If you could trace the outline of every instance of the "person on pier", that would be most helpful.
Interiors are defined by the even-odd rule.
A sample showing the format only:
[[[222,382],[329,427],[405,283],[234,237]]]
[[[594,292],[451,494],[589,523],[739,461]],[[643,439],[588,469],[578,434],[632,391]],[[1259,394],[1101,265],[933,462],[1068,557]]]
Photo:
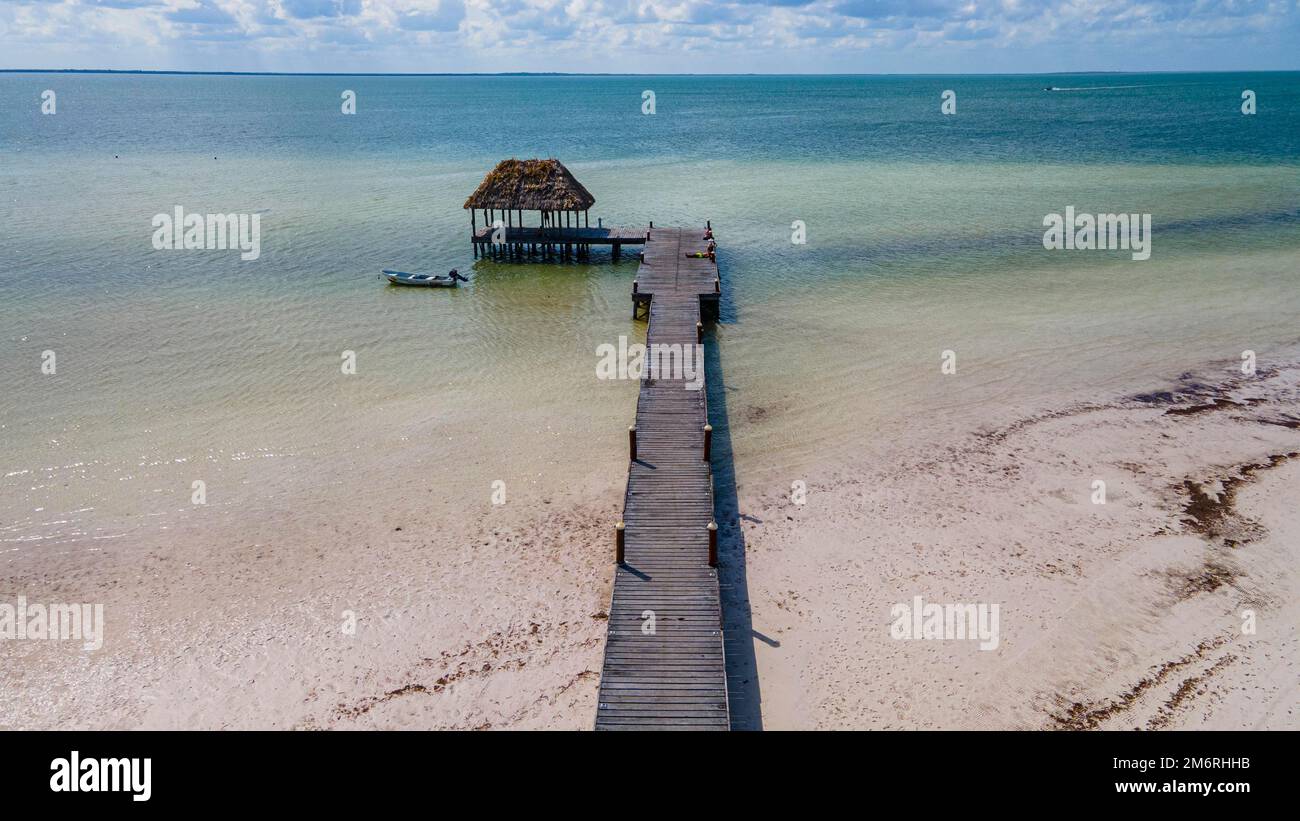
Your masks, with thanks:
[[[711,240],[710,241],[706,251],[689,252],[685,253],[685,257],[700,259],[706,258],[716,262],[716,243]]]

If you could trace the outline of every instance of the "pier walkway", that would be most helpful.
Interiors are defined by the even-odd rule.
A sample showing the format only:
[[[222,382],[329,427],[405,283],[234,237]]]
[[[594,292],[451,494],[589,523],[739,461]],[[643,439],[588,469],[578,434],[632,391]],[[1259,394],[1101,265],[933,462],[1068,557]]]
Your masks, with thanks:
[[[706,258],[688,258],[685,254],[707,250],[703,229],[651,228],[633,289],[633,312],[648,316],[647,347],[679,345],[701,369],[697,389],[688,388],[689,378],[642,378],[634,431],[629,431],[631,457],[616,567],[595,728],[601,730],[674,729],[728,729],[729,721],[716,555],[717,527],[713,520],[713,485],[708,451],[710,447],[702,358],[692,356],[702,333],[702,315],[715,315],[721,287],[716,262]]]
[[[616,227],[530,227],[504,226],[498,229],[490,227],[475,227],[471,239],[476,256],[500,255],[517,256],[530,255],[587,257],[591,246],[611,246],[614,257],[620,256],[622,245],[643,245],[646,241],[647,230]]]

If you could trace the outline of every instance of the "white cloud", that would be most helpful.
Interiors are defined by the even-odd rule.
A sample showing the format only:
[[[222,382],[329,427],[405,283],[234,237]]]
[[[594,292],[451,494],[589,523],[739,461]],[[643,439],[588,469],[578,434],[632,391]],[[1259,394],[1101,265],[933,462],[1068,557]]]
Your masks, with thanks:
[[[51,68],[135,67],[169,69],[274,67],[279,70],[442,71],[508,70],[635,71],[906,71],[1295,68],[1300,51],[1297,0],[863,0],[62,0],[11,0],[0,8],[0,47],[12,67]],[[1081,42],[1091,45],[1086,65],[1060,63],[1060,48],[1077,52]],[[191,46],[202,48],[203,64],[189,57]],[[342,53],[328,54],[328,44],[346,47]]]

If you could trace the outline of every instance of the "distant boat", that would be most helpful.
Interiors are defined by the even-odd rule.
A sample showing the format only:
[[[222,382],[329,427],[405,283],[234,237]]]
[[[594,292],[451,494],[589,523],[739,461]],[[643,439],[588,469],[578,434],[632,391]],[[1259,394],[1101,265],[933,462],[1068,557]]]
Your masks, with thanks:
[[[455,268],[445,275],[415,274],[385,269],[381,273],[393,284],[415,286],[438,287],[456,287],[460,281],[468,281],[466,277],[461,276]]]

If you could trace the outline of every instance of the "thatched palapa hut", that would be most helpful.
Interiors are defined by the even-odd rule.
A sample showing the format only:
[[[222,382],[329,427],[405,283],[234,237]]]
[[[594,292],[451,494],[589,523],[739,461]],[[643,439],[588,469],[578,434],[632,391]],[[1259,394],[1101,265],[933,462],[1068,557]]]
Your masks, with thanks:
[[[591,228],[588,212],[596,199],[557,159],[509,160],[501,161],[485,178],[463,205],[471,214],[472,240],[475,256],[492,254],[496,258],[541,255],[547,258],[588,258],[592,245],[611,246],[613,259],[618,259],[623,244],[643,244],[649,238],[647,229],[605,227],[599,224]],[[525,226],[524,211],[538,211],[537,226]],[[480,215],[484,225],[477,225]]]
[[[497,219],[506,227],[524,227],[523,211],[539,211],[539,228],[577,228],[581,218],[583,225],[589,225],[588,211],[595,202],[594,198],[557,159],[536,159],[524,160],[510,159],[498,163],[466,201],[463,208],[470,210],[473,229],[477,232],[477,214],[482,212],[485,227],[491,227]]]

